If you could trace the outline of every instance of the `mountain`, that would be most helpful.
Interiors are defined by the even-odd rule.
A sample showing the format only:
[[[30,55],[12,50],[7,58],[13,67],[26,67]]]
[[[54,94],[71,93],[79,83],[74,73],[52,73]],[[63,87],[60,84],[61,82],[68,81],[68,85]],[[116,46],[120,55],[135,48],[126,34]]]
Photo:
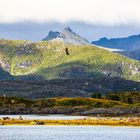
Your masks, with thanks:
[[[44,38],[43,41],[47,41],[51,40],[54,41],[52,40],[59,41],[64,41],[62,42],[78,45],[86,45],[90,43],[85,39],[84,39],[74,32],[72,30],[70,27],[67,27],[63,29],[62,32],[59,32],[55,31],[57,32],[51,31],[50,31],[48,35],[46,35],[48,36]]]
[[[109,48],[119,49],[127,51],[131,51],[135,50],[140,49],[140,33],[139,35],[135,35],[127,37],[121,38],[113,38],[109,39],[105,37],[100,39],[97,41],[93,41],[92,44],[93,44]]]
[[[122,52],[124,51],[120,49],[108,48],[100,46],[98,46],[96,45],[96,47],[100,48],[113,52],[119,52],[117,53]],[[95,45],[94,45],[94,46],[95,46]]]
[[[13,78],[13,76],[9,73],[5,71],[1,68],[0,69],[0,80],[12,80]]]
[[[132,58],[133,59],[140,60],[140,49],[136,49],[138,50],[131,51],[127,51],[117,52],[128,57]]]
[[[47,36],[47,37],[44,38],[43,41],[46,41],[55,39],[59,37],[60,33],[60,32],[55,31],[57,32],[51,31],[50,31]]]
[[[3,69],[5,70],[18,79],[18,78],[26,80],[31,79],[39,80],[60,79],[89,79],[100,78],[109,77],[107,78],[115,77],[119,77],[125,80],[140,81],[140,62],[112,52],[97,47],[93,45],[77,45],[69,44],[59,41],[45,41],[35,42],[20,40],[0,40],[0,63]]]

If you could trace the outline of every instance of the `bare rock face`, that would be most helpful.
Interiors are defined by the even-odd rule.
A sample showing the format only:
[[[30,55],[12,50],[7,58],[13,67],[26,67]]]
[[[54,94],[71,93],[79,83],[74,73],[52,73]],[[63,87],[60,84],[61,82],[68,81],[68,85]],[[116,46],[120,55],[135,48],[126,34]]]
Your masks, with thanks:
[[[60,33],[60,32],[55,31],[57,32],[51,31],[47,34],[49,35],[43,39],[43,41],[55,39],[55,38],[59,37]]]
[[[58,40],[63,40],[63,42],[77,45],[88,45],[89,43],[87,40],[79,36],[79,35],[72,31],[73,30],[69,27],[67,27],[63,29],[62,32],[59,32],[55,31],[57,32],[50,31],[48,35],[46,35],[48,36],[44,38],[43,41],[55,40],[60,41]]]
[[[135,108],[129,108],[117,107],[114,107],[110,108],[96,108],[86,111],[84,111],[80,114],[86,115],[93,114],[91,115],[96,114],[104,114],[113,115],[117,115],[132,114],[138,114],[140,110],[140,108],[139,107]]]

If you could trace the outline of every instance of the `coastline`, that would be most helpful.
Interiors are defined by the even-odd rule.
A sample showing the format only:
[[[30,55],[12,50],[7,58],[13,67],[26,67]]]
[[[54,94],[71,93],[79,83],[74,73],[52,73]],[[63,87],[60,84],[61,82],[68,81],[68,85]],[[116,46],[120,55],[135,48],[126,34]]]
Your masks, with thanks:
[[[93,117],[84,119],[68,120],[31,120],[25,119],[27,120],[17,119],[8,119],[6,120],[0,119],[0,125],[20,125],[18,126],[23,125],[76,125],[74,126],[78,125],[93,126],[99,125],[104,126],[133,126],[140,127],[140,118],[116,118],[112,117],[108,118],[103,117],[99,118],[98,117],[96,118]]]

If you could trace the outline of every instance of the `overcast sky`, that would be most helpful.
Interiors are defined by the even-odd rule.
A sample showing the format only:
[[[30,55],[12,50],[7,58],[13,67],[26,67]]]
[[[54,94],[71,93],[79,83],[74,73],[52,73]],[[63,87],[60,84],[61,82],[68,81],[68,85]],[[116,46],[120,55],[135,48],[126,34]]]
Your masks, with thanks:
[[[0,38],[38,40],[45,36],[49,30],[61,30],[65,26],[69,26],[73,27],[75,31],[76,31],[86,38],[90,40],[97,39],[104,36],[111,37],[120,37],[135,34],[140,34],[140,0],[0,0]]]

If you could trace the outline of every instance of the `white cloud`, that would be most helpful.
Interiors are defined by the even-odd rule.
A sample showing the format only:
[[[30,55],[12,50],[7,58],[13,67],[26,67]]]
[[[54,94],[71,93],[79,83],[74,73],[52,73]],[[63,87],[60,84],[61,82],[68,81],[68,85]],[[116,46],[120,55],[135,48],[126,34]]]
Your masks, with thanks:
[[[0,0],[0,23],[8,23],[24,21],[31,21],[40,22],[55,21],[62,22],[77,21],[82,21],[95,24],[111,25],[122,24],[140,24],[140,0]]]

